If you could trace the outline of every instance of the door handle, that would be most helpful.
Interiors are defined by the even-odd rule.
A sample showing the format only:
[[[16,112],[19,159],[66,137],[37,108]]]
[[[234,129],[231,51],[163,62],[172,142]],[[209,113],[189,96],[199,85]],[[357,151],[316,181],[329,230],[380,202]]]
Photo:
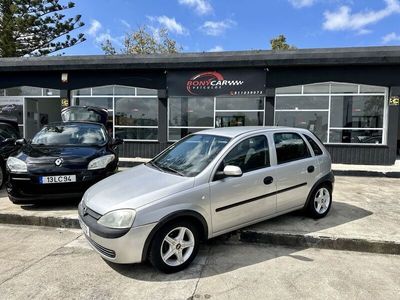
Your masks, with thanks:
[[[273,177],[269,176],[267,177],[265,177],[263,181],[264,183],[264,184],[268,185],[272,183],[273,181]]]
[[[310,173],[314,172],[315,168],[314,166],[310,166],[307,168],[307,172]]]

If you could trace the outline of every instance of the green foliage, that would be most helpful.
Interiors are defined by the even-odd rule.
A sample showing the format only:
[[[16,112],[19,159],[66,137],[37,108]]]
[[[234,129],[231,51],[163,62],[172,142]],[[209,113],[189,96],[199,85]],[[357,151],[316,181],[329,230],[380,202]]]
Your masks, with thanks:
[[[85,25],[81,20],[81,14],[74,17],[67,17],[62,12],[75,6],[74,2],[69,2],[61,5],[59,0],[0,0],[0,57],[38,56],[46,55],[63,49],[68,48],[85,41],[85,36],[81,33],[73,37],[68,33]]]
[[[270,40],[271,49],[274,50],[288,50],[297,49],[295,46],[287,44],[287,40],[285,36],[282,34]]]
[[[139,26],[136,31],[131,32],[126,34],[124,41],[124,48],[117,51],[110,40],[106,40],[106,41],[102,43],[102,49],[106,55],[114,55],[118,53],[134,55],[137,54],[170,53],[178,53],[181,49],[174,40],[169,37],[168,32],[165,28],[161,28],[155,31],[151,31],[147,26]]]

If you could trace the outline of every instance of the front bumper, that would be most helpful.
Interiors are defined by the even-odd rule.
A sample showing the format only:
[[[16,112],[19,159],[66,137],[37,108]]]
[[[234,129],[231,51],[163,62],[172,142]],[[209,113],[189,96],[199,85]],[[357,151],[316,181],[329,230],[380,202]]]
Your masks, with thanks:
[[[89,236],[85,232],[85,236],[92,248],[105,259],[112,262],[122,264],[138,263],[142,262],[144,248],[146,241],[152,230],[157,224],[153,223],[137,227],[131,228],[127,233],[120,237],[116,238],[108,238],[102,237],[92,232],[89,226]],[[87,226],[79,215],[79,221],[82,227]]]
[[[78,171],[59,174],[61,172],[54,174],[50,173],[38,174],[16,174],[10,173],[8,182],[7,182],[6,187],[10,200],[15,203],[30,203],[39,201],[69,199],[81,199],[84,193],[89,187],[113,173],[105,170],[101,170],[97,171]],[[41,184],[39,178],[42,176],[52,176],[55,175],[76,175],[77,182],[68,183],[46,184]]]

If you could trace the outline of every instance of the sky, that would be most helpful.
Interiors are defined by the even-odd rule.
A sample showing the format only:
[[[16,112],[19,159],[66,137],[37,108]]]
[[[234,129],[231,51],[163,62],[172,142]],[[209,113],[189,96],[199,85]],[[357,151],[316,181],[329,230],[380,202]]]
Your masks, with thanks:
[[[177,41],[184,52],[247,50],[270,49],[270,39],[281,34],[286,35],[289,44],[302,48],[346,47],[400,45],[400,0],[139,0],[74,0],[76,7],[70,10],[68,14],[81,14],[85,25],[81,30],[85,34],[87,41],[63,51],[66,55],[80,55],[103,54],[100,45],[106,39],[110,39],[118,50],[122,48],[125,34],[134,31],[138,26],[145,25],[156,34],[159,28],[164,27],[168,29],[170,37]]]

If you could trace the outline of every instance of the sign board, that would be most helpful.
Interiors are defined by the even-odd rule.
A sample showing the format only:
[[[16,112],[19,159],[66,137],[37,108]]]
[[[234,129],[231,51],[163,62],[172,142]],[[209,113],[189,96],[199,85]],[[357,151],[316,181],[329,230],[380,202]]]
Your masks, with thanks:
[[[398,96],[393,96],[391,97],[390,97],[389,101],[389,105],[392,106],[399,106],[400,104],[400,97]]]
[[[224,70],[207,70],[203,71],[193,70],[178,70],[168,72],[167,79],[168,95],[171,96],[258,96],[265,95],[266,89],[265,85],[266,81],[266,71],[263,69],[228,69]]]

